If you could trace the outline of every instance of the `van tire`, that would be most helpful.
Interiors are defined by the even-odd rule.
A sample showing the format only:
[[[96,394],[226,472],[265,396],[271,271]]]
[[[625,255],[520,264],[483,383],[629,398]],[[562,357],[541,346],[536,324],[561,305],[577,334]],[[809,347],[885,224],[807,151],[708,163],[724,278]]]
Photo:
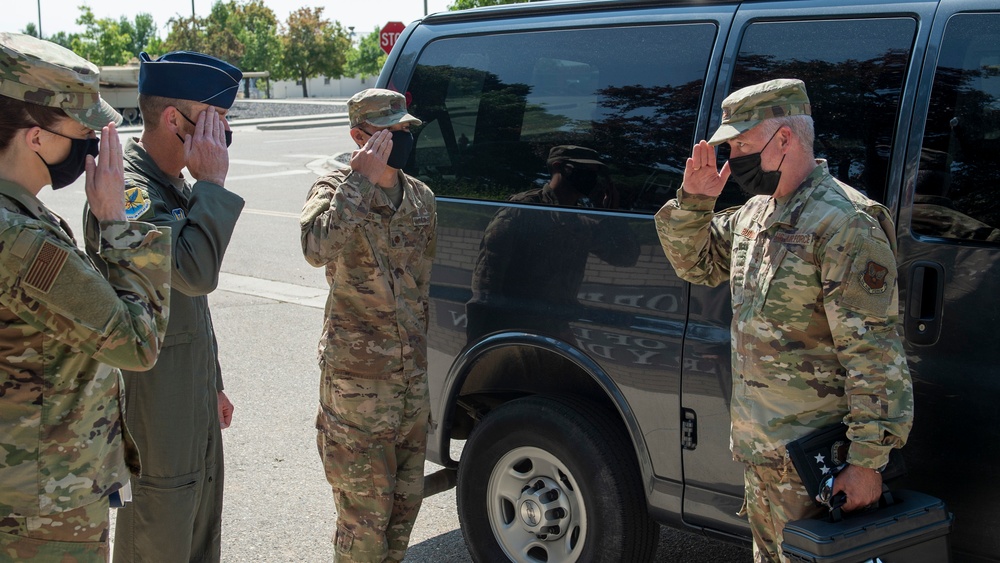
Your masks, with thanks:
[[[493,410],[475,427],[463,451],[458,471],[457,502],[461,526],[471,556],[478,563],[546,561],[552,563],[623,561],[638,563],[652,561],[658,545],[659,525],[649,516],[641,479],[631,440],[618,420],[604,408],[589,401],[559,397],[533,396],[512,401]]]

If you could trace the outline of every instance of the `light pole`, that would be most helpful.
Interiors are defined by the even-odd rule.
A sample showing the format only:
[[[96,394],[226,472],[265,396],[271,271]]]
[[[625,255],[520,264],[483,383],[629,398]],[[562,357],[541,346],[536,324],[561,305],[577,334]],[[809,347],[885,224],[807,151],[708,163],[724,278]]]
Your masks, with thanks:
[[[41,19],[41,0],[37,0],[38,20],[38,35],[39,39],[43,38],[42,32]]]

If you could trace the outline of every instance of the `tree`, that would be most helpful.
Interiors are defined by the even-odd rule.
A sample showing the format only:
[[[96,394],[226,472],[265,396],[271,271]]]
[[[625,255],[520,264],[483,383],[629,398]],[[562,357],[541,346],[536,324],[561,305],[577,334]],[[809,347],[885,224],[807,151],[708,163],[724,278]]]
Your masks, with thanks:
[[[381,49],[379,41],[380,28],[376,27],[373,32],[363,37],[356,48],[352,49],[347,55],[346,68],[346,74],[353,76],[359,76],[363,77],[378,75],[387,58],[387,54]]]
[[[311,8],[305,7],[290,14],[281,34],[282,50],[281,64],[278,69],[278,76],[284,78],[292,78],[302,81],[303,97],[308,97],[307,78],[320,75],[337,78],[343,75],[346,55],[350,48],[350,40],[347,32],[339,22],[331,22],[323,17],[323,7]]]
[[[176,18],[171,18],[168,23],[170,26],[170,30],[164,43],[164,48],[168,51],[184,50],[200,52],[205,52],[204,26],[203,19],[193,16],[189,18],[184,17]]]
[[[239,66],[243,71],[274,71],[277,67],[281,60],[282,44],[278,35],[278,21],[273,11],[263,4],[263,0],[252,0],[234,7],[234,18],[238,24],[235,33],[238,40],[242,43],[244,50]],[[244,95],[249,98],[250,80],[246,80],[244,86]]]
[[[98,66],[124,65],[137,56],[149,46],[159,44],[155,22],[149,13],[139,13],[132,22],[123,16],[116,20],[109,18],[97,18],[89,6],[79,6],[81,13],[75,23],[84,26],[84,31],[80,34],[65,35],[62,31],[48,39],[67,47]]]
[[[21,33],[35,37],[39,37],[38,29],[34,22],[29,22],[23,30],[21,30]]]
[[[530,0],[456,0],[454,4],[448,6],[449,10],[454,11],[468,9],[478,7],[522,3]]]

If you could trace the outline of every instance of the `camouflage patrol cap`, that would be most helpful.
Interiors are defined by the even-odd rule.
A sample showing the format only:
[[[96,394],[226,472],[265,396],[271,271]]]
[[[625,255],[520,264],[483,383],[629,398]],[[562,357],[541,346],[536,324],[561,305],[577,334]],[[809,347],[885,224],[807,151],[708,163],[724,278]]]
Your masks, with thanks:
[[[418,126],[422,123],[419,119],[407,113],[406,98],[401,94],[391,90],[376,88],[370,88],[357,93],[348,100],[347,105],[350,121],[350,126],[354,128],[363,123],[367,123],[377,127],[389,127],[398,123],[407,123]]]
[[[572,162],[582,164],[596,165],[602,167],[606,166],[600,159],[599,154],[594,150],[586,147],[571,145],[559,145],[551,148],[546,163],[550,165],[555,162]]]
[[[776,79],[743,88],[732,93],[722,102],[722,124],[708,142],[714,146],[729,140],[751,129],[766,119],[799,115],[811,115],[811,109],[804,83],[797,79]]]
[[[120,124],[123,118],[99,95],[99,69],[93,64],[60,45],[24,34],[5,32],[0,32],[0,95],[14,99],[42,106],[62,109],[68,116],[92,130],[99,130],[110,122]]]

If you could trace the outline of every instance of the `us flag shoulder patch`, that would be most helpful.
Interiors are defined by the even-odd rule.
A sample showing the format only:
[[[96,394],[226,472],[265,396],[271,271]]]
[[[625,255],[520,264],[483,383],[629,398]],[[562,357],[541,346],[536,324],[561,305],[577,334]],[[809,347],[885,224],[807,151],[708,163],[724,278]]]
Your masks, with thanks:
[[[23,283],[44,293],[48,293],[57,278],[67,259],[68,251],[48,241],[44,241],[41,248],[31,264],[27,273],[23,279]]]

